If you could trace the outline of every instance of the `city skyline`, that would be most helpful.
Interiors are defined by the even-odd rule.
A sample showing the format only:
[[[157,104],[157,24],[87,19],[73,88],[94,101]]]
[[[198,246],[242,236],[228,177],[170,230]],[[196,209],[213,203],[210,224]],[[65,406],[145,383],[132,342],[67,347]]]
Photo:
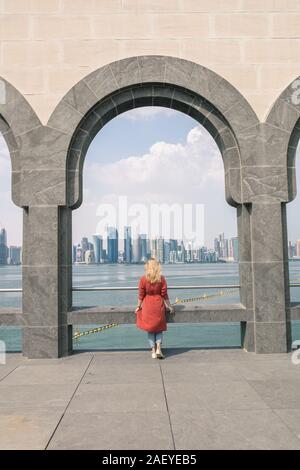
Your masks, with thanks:
[[[93,243],[89,242],[88,237],[82,237],[81,242],[72,245],[72,262],[77,258],[73,251],[79,247],[85,252],[90,251],[94,251],[95,260],[93,261],[97,264],[104,261],[96,254],[102,249],[107,253],[108,257],[104,262],[113,263],[120,262],[120,253],[124,256],[123,262],[132,263],[144,262],[149,258],[151,251],[155,251],[155,248],[149,248],[149,243],[156,241],[171,243],[175,242],[182,247],[185,252],[191,251],[195,253],[205,249],[210,256],[214,253],[218,253],[220,250],[216,245],[220,239],[227,242],[232,243],[232,247],[226,250],[232,253],[233,256],[221,256],[218,258],[232,258],[237,262],[238,256],[232,251],[238,252],[238,245],[234,248],[234,243],[238,243],[238,237],[225,238],[224,232],[215,237],[213,247],[205,245],[193,248],[192,243],[185,244],[182,240],[178,240],[161,236],[149,238],[147,234],[140,234],[135,239],[131,235],[131,227],[127,225],[124,229],[125,238],[119,238],[118,231],[115,227],[108,227],[108,236],[99,234],[92,235]],[[4,226],[0,231],[0,265],[10,264],[15,265],[21,264],[22,250],[22,246],[7,244],[7,231]],[[300,238],[294,241],[288,240],[288,255],[289,259],[300,259]],[[153,256],[160,258],[159,251],[159,247],[157,247],[156,252]],[[168,260],[168,262],[182,262],[173,260]],[[119,242],[121,242],[122,249],[119,249]],[[176,251],[170,247],[170,252]],[[209,260],[216,261],[213,257]],[[136,254],[140,251],[141,255]],[[166,247],[161,250],[167,249]]]
[[[114,227],[108,227],[105,234],[92,235],[93,242],[89,241],[88,237],[83,237],[78,245],[73,245],[72,258],[73,263],[97,264],[108,263],[125,263],[130,264],[143,263],[151,257],[155,258],[162,263],[182,263],[205,262],[232,261],[238,261],[238,241],[237,236],[227,239],[223,233],[214,238],[214,248],[209,248],[205,246],[193,247],[191,242],[186,244],[181,240],[169,238],[164,238],[160,236],[149,239],[148,234],[140,234],[133,238],[131,232],[131,227],[127,225],[124,229],[124,238],[119,238],[118,230]]]
[[[131,226],[124,226],[124,238],[119,238],[118,231],[115,227],[107,227],[107,235],[101,234],[92,235],[93,243],[89,242],[88,237],[82,237],[81,242],[72,245],[72,262],[77,262],[77,252],[78,248],[88,254],[89,258],[80,260],[79,262],[96,263],[96,264],[125,262],[126,263],[139,263],[144,262],[151,257],[155,257],[163,263],[198,262],[238,261],[238,237],[225,238],[224,232],[215,237],[213,247],[205,245],[193,248],[192,243],[185,244],[182,240],[178,240],[161,236],[150,238],[145,233],[133,238],[131,234]],[[22,246],[8,244],[7,229],[4,227],[0,229],[0,265],[18,265],[22,263]],[[300,238],[294,241],[288,240],[288,259],[300,259]],[[177,247],[180,247],[181,257],[178,258]],[[101,258],[100,253],[102,249],[105,254],[105,258]],[[119,242],[121,242],[122,249],[119,249]],[[174,241],[176,244],[176,250],[174,247]]]

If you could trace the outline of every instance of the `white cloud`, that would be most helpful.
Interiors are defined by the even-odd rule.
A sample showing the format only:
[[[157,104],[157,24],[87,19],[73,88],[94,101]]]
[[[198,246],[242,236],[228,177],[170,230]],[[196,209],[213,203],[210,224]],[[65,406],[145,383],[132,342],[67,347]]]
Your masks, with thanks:
[[[95,233],[99,220],[98,205],[111,203],[118,213],[119,196],[127,196],[128,208],[133,204],[143,204],[149,213],[151,209],[150,204],[166,204],[170,205],[175,203],[184,204],[204,204],[207,217],[215,219],[222,230],[224,230],[223,221],[227,213],[224,192],[224,170],[221,154],[215,142],[205,129],[199,125],[191,129],[188,133],[184,142],[172,143],[162,141],[154,143],[144,155],[135,155],[106,164],[97,161],[94,154],[91,163],[87,158],[84,169],[84,185],[86,189],[82,206],[79,210],[74,212],[73,225],[74,241],[78,241],[82,236]],[[212,231],[215,236],[219,229],[212,225]],[[211,232],[207,238],[211,241]],[[216,218],[216,208],[219,214]],[[228,205],[227,209],[232,210]]]
[[[148,107],[142,107],[133,109],[126,112],[121,115],[120,118],[136,121],[137,120],[142,120],[149,121],[161,116],[164,117],[173,117],[175,114],[174,110],[168,108],[156,106],[150,106]]]
[[[93,188],[92,194],[94,201],[96,193],[99,202],[110,199],[107,195],[125,194],[139,202],[143,203],[158,200],[165,202],[188,202],[200,198],[205,193],[206,189],[223,184],[224,176],[223,163],[219,150],[211,137],[201,126],[197,126],[188,133],[185,143],[168,143],[163,141],[155,143],[146,154],[139,156],[133,156],[108,164],[103,164],[94,162],[90,163],[86,162],[85,171],[86,184]]]

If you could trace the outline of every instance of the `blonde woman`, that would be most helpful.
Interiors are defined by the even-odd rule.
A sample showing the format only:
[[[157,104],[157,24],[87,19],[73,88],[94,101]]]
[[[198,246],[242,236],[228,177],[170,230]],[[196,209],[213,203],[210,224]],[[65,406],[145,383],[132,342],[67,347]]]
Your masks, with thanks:
[[[141,277],[139,282],[138,305],[135,311],[137,315],[136,323],[137,327],[148,332],[148,338],[150,346],[152,350],[152,357],[153,359],[157,358],[162,359],[164,358],[161,348],[163,331],[167,330],[165,311],[166,307],[173,313],[173,309],[170,303],[167,291],[167,284],[165,279],[161,272],[161,268],[160,264],[154,257],[145,263],[145,275]]]

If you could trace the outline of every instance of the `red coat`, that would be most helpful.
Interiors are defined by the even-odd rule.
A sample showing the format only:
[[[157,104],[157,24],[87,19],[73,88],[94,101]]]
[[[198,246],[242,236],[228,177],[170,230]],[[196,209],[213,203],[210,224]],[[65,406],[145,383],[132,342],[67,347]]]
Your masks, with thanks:
[[[137,327],[146,331],[155,333],[167,330],[165,311],[164,299],[168,299],[167,286],[165,278],[161,276],[161,282],[150,283],[145,276],[142,276],[139,283],[139,290],[138,297],[141,302],[142,300],[142,308],[137,313],[136,323]]]

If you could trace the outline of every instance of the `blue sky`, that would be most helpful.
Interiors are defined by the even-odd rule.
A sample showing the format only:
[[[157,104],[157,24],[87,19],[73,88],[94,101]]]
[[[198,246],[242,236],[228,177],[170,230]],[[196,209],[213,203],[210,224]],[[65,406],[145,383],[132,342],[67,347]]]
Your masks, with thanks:
[[[151,107],[138,109],[125,113],[109,122],[98,134],[93,141],[87,153],[84,169],[84,201],[81,207],[73,212],[73,242],[78,243],[83,235],[90,238],[97,230],[99,222],[98,207],[102,204],[116,204],[119,195],[128,197],[128,204],[141,203],[148,206],[152,203],[181,204],[187,203],[204,205],[204,240],[206,245],[212,246],[214,237],[224,231],[227,237],[236,236],[236,210],[226,203],[224,195],[224,176],[222,159],[219,151],[211,136],[196,121],[182,113],[168,109]],[[0,138],[0,224],[8,229],[8,240],[10,244],[21,244],[21,210],[13,205],[10,199],[10,164],[8,152],[5,143]],[[300,229],[297,215],[300,208],[300,197],[288,206],[289,238],[293,240],[300,238]],[[300,181],[300,159],[297,158],[297,180]]]
[[[82,220],[85,219],[84,230],[91,234],[97,233],[97,204],[110,203],[117,205],[118,195],[127,196],[129,204],[143,203],[149,208],[151,203],[164,204],[204,204],[204,238],[206,244],[212,245],[214,236],[224,229],[229,236],[236,236],[235,209],[230,207],[224,200],[224,178],[222,158],[216,144],[208,133],[196,121],[182,113],[164,108],[150,107],[130,111],[109,122],[98,134],[90,147],[85,161],[84,178],[84,204],[74,213],[73,226],[74,243],[79,240],[82,232]]]

